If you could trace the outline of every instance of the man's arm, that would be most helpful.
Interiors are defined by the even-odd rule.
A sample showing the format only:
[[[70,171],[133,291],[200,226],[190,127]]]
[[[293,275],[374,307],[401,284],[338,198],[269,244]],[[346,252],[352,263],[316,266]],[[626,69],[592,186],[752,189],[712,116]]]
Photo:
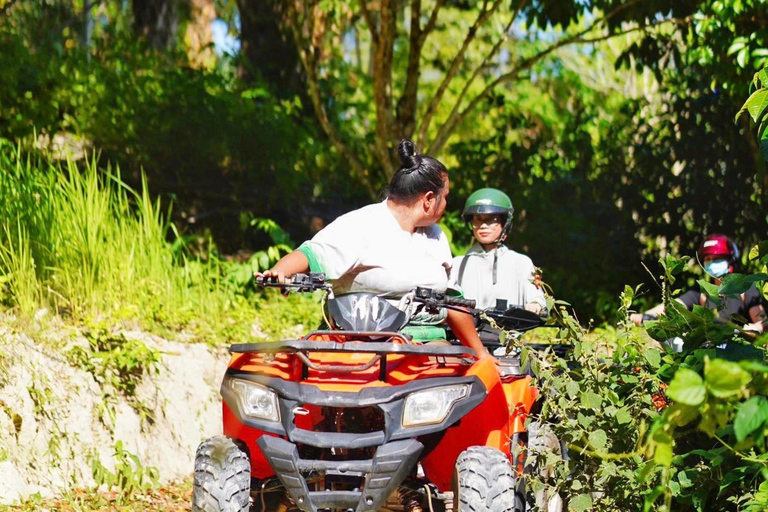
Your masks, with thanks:
[[[255,272],[254,277],[276,277],[279,283],[284,283],[286,279],[297,273],[304,273],[308,272],[310,268],[309,261],[305,254],[299,250],[295,250],[279,260],[272,269],[262,272]]]
[[[474,350],[478,357],[481,359],[489,357],[493,357],[483,345],[478,335],[471,315],[450,309],[448,310],[447,321],[449,326],[459,339],[463,345]]]

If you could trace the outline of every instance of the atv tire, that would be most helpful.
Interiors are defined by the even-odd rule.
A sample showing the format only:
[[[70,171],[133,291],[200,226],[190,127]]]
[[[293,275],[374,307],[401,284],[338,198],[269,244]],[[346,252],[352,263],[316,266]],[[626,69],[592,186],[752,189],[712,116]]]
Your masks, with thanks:
[[[197,449],[194,468],[193,503],[193,512],[248,512],[249,508],[251,475],[248,455],[244,452],[228,438],[224,436],[215,436],[202,442]]]
[[[507,457],[500,451],[489,447],[475,446],[469,448],[460,454],[455,465],[453,486],[454,494],[454,511],[459,512],[524,512],[526,508],[524,494],[520,487],[512,467]]]

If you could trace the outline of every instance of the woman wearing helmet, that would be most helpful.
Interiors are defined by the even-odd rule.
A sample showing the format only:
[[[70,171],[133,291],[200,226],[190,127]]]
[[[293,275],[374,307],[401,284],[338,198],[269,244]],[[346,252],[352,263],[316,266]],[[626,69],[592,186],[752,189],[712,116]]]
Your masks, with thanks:
[[[463,216],[472,229],[475,243],[464,256],[454,258],[451,274],[451,278],[460,288],[466,297],[477,301],[477,307],[483,309],[495,307],[499,299],[504,300],[510,306],[520,306],[539,315],[545,311],[546,303],[543,291],[533,284],[535,268],[530,258],[507,248],[504,243],[511,229],[514,208],[509,197],[501,191],[493,188],[485,188],[476,191],[470,195],[465,204]]]
[[[707,237],[702,243],[697,252],[697,259],[707,274],[714,278],[714,283],[719,286],[722,277],[733,272],[740,255],[737,245],[727,236],[720,234],[715,234]],[[749,289],[738,297],[725,297],[723,307],[719,314],[720,318],[724,321],[730,321],[732,317],[737,316],[747,319],[748,323],[744,325],[744,329],[764,333],[766,320],[765,311],[760,294],[753,283]],[[711,309],[717,308],[697,286],[674,298],[691,311],[695,305],[705,306]],[[641,325],[646,318],[652,318],[664,313],[664,305],[660,304],[645,312],[631,315],[630,319],[637,325]]]
[[[398,299],[418,286],[446,291],[451,254],[447,238],[437,224],[445,209],[449,186],[449,178],[445,166],[434,158],[420,155],[412,141],[404,139],[399,143],[398,152],[402,164],[389,184],[384,201],[355,210],[339,217],[294,251],[283,257],[271,270],[255,275],[269,277],[274,275],[280,283],[296,273],[321,272],[330,280],[337,295],[352,292],[369,292],[391,299]],[[448,310],[447,323],[463,344],[473,349],[480,358],[491,357],[479,339],[471,316],[457,311]]]

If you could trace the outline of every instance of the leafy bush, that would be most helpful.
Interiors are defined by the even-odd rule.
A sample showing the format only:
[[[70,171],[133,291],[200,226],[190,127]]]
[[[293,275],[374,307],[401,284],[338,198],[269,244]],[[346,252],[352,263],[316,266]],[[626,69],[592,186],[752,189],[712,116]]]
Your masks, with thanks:
[[[118,440],[114,446],[115,472],[111,471],[103,465],[97,456],[90,456],[92,473],[97,486],[105,486],[109,489],[116,489],[118,494],[114,505],[121,506],[129,502],[138,494],[159,487],[159,472],[157,468],[144,466],[138,457],[125,449],[122,442]]]
[[[570,345],[567,355],[560,357],[549,351],[535,352],[522,347],[523,355],[531,361],[541,393],[541,410],[530,419],[542,425],[541,430],[553,433],[566,447],[568,456],[565,461],[556,446],[529,454],[529,463],[538,468],[550,468],[545,476],[533,473],[529,486],[534,492],[559,493],[570,510],[638,510],[640,497],[653,489],[655,480],[638,480],[647,456],[646,435],[658,414],[653,399],[663,385],[657,374],[662,362],[662,351],[648,346],[651,341],[626,319],[636,291],[627,286],[621,297],[621,313],[625,319],[618,326],[587,332],[569,312],[565,304],[549,297],[548,306],[559,329],[549,342]]]
[[[157,374],[159,370],[159,364],[162,360],[161,354],[156,350],[148,348],[142,341],[134,339],[127,339],[124,334],[114,333],[102,324],[84,332],[88,343],[87,347],[74,347],[68,354],[69,359],[74,363],[92,374],[100,386],[109,386],[129,398],[135,397],[136,387],[144,376]]]
[[[565,444],[568,456],[565,462],[556,448],[529,454],[529,462],[550,472],[530,477],[530,487],[535,491],[557,492],[571,510],[764,510],[768,504],[768,366],[764,347],[768,342],[768,335],[757,337],[733,324],[716,323],[717,312],[699,306],[690,312],[672,298],[678,294],[673,285],[685,268],[685,260],[668,256],[660,262],[666,273],[662,282],[667,313],[648,327],[648,332],[660,342],[658,346],[627,319],[637,291],[627,287],[621,297],[620,322],[616,328],[604,327],[587,333],[562,303],[549,297],[549,306],[559,330],[549,341],[570,344],[571,350],[562,358],[550,352],[532,352],[521,346],[524,356],[530,359],[542,393],[542,410],[531,417]],[[767,274],[730,274],[717,286],[701,280],[700,284],[712,301],[721,306],[726,296],[738,296],[754,283],[768,281]],[[767,244],[759,244],[749,255],[764,265],[768,261]],[[676,337],[683,339],[684,353],[673,352],[663,341]]]
[[[86,323],[103,316],[116,321],[138,322],[145,327],[166,335],[186,331],[211,342],[249,339],[255,337],[280,337],[285,329],[299,323],[312,328],[320,323],[320,310],[315,299],[298,297],[266,299],[265,292],[253,289],[252,273],[272,265],[293,247],[293,243],[276,222],[260,217],[247,223],[266,233],[274,242],[244,263],[220,258],[213,247],[197,255],[183,249],[159,202],[150,199],[146,185],[138,193],[122,182],[118,172],[100,169],[94,160],[81,170],[71,162],[64,168],[6,145],[0,154],[0,297],[4,306],[15,309],[21,317],[30,318],[39,308],[48,307]]]

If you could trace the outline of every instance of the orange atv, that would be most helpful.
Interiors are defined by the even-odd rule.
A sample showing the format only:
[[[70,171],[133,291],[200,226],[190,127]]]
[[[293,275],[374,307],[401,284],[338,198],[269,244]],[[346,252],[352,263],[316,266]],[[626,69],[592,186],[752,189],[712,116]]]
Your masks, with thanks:
[[[514,358],[502,358],[501,372],[491,359],[478,360],[471,348],[439,342],[416,343],[400,331],[410,320],[405,311],[451,308],[466,311],[474,302],[419,287],[402,300],[399,308],[372,294],[355,293],[333,298],[322,274],[294,275],[290,284],[262,283],[300,291],[326,290],[329,330],[311,331],[301,339],[231,346],[232,357],[220,389],[223,400],[223,434],[201,442],[196,455],[192,510],[209,512],[230,511],[347,511],[522,511],[526,509],[523,477],[525,421],[539,394]],[[537,322],[526,320],[529,328]]]

